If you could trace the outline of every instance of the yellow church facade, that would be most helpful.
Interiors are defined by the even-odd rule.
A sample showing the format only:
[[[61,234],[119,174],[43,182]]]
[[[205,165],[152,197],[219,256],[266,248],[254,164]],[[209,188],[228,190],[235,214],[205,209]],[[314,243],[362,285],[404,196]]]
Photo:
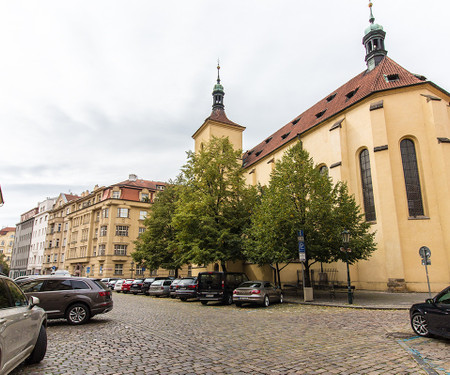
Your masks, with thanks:
[[[377,248],[370,259],[351,266],[351,283],[359,289],[402,291],[428,291],[426,270],[418,250],[425,246],[432,252],[427,266],[431,291],[438,291],[450,284],[450,94],[424,77],[411,73],[389,58],[384,47],[385,33],[380,25],[375,24],[371,11],[370,25],[366,30],[363,41],[366,51],[367,69],[331,93],[242,155],[243,166],[247,183],[267,185],[276,161],[280,160],[285,151],[300,140],[317,165],[335,181],[345,180],[376,236]],[[219,78],[213,92],[213,112],[194,135],[196,152],[212,136],[228,136],[236,149],[242,149],[242,134],[245,128],[230,121],[225,115],[223,103],[223,89]],[[249,264],[234,267],[242,269],[252,278],[272,278],[270,267],[262,268]],[[289,264],[280,276],[284,283],[298,282],[301,263]],[[345,281],[345,264],[340,263],[329,265],[317,265],[316,273],[325,267],[335,269],[337,280]]]

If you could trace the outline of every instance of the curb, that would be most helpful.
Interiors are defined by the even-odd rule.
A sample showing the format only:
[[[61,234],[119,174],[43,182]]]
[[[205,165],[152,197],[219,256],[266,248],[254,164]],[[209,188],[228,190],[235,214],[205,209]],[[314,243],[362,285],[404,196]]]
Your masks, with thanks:
[[[307,302],[288,299],[290,298],[284,298],[285,302],[290,303],[305,305],[331,307],[357,309],[380,310],[409,310],[411,307],[395,306],[389,306],[383,305],[379,306],[373,305],[353,305],[336,303],[326,302]]]

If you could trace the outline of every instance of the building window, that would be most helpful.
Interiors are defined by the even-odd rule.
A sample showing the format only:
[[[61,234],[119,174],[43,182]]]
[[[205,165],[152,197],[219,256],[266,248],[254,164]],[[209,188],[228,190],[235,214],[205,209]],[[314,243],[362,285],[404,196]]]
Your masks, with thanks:
[[[55,247],[59,247],[59,239],[56,239]]]
[[[116,236],[128,236],[128,226],[116,226]]]
[[[139,219],[142,220],[144,220],[145,219],[147,215],[147,211],[140,211],[140,215]]]
[[[109,212],[109,208],[104,208],[106,209],[102,209],[102,218],[108,218]]]
[[[104,245],[99,245],[98,248],[98,255],[100,256],[104,256],[106,252],[106,245],[102,244]]]
[[[143,275],[144,272],[143,271],[142,266],[136,266],[136,276],[139,275]]]
[[[322,165],[319,169],[320,175],[324,176],[328,176],[328,167],[326,165]]]
[[[149,194],[147,193],[141,193],[141,201],[144,202],[149,202]]]
[[[144,232],[145,232],[146,228],[144,227],[139,227],[138,232],[138,237],[141,237]]]
[[[127,255],[127,245],[117,244],[115,245],[114,246],[114,255]]]
[[[106,236],[107,234],[107,226],[101,226],[100,229],[100,236]]]
[[[401,155],[402,159],[407,199],[409,215],[410,217],[423,216],[424,212],[421,189],[415,147],[414,142],[409,139],[404,139],[400,144]]]
[[[366,221],[376,221],[376,216],[374,200],[372,180],[371,173],[371,168],[370,164],[369,153],[367,149],[364,149],[360,154],[360,166],[362,187],[364,208]]]
[[[115,268],[114,273],[116,275],[122,275],[123,273],[123,264],[115,264]]]
[[[115,199],[119,199],[120,197],[120,191],[113,191],[112,194],[112,198]]]
[[[124,218],[128,218],[129,214],[129,209],[125,208],[118,208],[118,213],[117,217]]]

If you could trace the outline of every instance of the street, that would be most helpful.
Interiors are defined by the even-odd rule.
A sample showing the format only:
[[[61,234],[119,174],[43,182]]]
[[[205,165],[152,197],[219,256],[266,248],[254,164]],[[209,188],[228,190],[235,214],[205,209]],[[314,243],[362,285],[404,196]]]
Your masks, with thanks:
[[[198,301],[184,302],[168,298],[157,298],[139,295],[113,293],[115,306],[111,312],[94,317],[88,324],[81,326],[69,326],[65,320],[49,321],[47,355],[41,363],[33,366],[20,366],[11,375],[32,375],[55,374],[61,375],[168,374],[450,374],[450,365],[448,359],[450,340],[420,338],[414,335],[409,325],[408,311],[354,309],[293,304],[272,305],[267,308],[226,306],[210,304],[203,306]]]

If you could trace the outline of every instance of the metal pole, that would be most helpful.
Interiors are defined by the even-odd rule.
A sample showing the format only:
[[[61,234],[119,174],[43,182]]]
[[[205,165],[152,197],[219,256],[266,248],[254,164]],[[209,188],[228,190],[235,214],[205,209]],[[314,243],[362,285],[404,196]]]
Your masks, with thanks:
[[[346,254],[347,272],[348,292],[348,302],[349,304],[353,304],[353,299],[351,287],[350,273],[349,268],[348,253],[346,250]]]
[[[426,273],[428,288],[429,293],[429,297],[432,298],[430,286],[428,271],[427,264],[427,259],[425,256],[425,265]]]

